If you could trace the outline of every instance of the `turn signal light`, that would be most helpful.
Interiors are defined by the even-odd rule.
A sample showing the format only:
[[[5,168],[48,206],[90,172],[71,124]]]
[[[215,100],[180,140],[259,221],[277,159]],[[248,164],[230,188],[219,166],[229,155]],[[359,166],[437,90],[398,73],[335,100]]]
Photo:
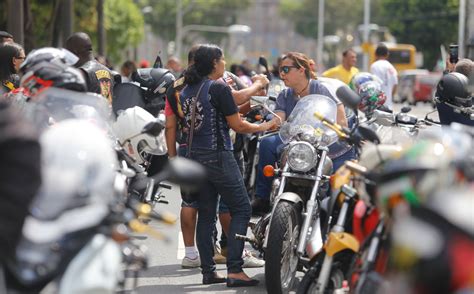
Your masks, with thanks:
[[[263,173],[265,177],[273,177],[275,175],[275,171],[273,166],[271,165],[266,165],[263,169]]]
[[[254,117],[256,121],[258,121],[262,120],[262,115],[258,114],[256,115],[254,116],[256,117]]]

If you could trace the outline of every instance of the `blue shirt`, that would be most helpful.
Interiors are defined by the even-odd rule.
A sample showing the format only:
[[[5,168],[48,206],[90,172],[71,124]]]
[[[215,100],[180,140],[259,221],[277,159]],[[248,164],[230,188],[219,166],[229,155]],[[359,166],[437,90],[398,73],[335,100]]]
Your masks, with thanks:
[[[287,88],[280,93],[277,99],[276,104],[275,112],[284,112],[287,118],[289,117],[299,99],[292,88]],[[330,97],[337,103],[335,104],[340,104],[339,99],[333,97],[329,91],[320,81],[311,79],[309,87],[310,87],[310,94],[318,94]],[[337,142],[329,146],[329,152],[328,154],[330,158],[336,158],[344,154],[350,150],[352,146],[350,146],[344,142],[337,141]]]
[[[292,88],[287,88],[281,92],[277,98],[275,112],[284,112],[287,118],[289,117],[299,99],[296,94]],[[310,94],[318,94],[327,96],[335,100],[336,104],[338,102],[330,93],[328,90],[320,81],[311,79],[309,87],[310,89]]]

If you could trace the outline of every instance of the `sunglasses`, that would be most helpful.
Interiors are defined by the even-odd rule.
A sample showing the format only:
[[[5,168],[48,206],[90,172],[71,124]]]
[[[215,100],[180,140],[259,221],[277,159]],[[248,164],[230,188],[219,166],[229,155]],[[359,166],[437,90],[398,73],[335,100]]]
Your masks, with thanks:
[[[291,68],[299,68],[295,66],[281,66],[279,69],[279,71],[284,73],[287,74],[288,74]]]

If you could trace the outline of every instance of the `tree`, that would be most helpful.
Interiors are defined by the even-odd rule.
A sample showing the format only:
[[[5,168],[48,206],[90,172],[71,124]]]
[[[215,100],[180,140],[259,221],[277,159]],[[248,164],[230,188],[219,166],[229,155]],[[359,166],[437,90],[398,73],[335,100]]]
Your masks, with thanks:
[[[119,60],[123,50],[129,46],[136,46],[143,37],[144,21],[143,16],[138,6],[131,0],[109,0],[105,2],[105,24],[107,32],[108,54],[115,62]],[[61,4],[62,0],[22,0],[28,3],[25,20],[25,48],[27,52],[32,49],[47,46],[56,46],[60,45],[61,31]],[[97,48],[97,0],[78,0],[74,2],[74,31],[83,31],[89,34],[94,44],[94,48]],[[7,15],[4,13],[0,15],[0,26],[6,28]],[[0,7],[6,7],[6,0],[0,0]]]
[[[457,40],[458,12],[459,0],[410,0],[406,1],[394,0],[371,0],[371,23],[375,23],[381,26],[387,26],[399,43],[414,44],[423,54],[425,67],[432,69],[440,55],[439,47],[442,44],[447,45]],[[355,36],[359,33],[356,30],[358,25],[363,23],[363,0],[333,0],[325,1],[324,30],[326,35],[336,34],[345,35],[349,33]],[[313,38],[317,37],[317,25],[318,1],[310,0],[282,0],[281,11],[282,15],[295,23],[295,31],[302,35]]]
[[[424,60],[424,67],[429,68],[433,68],[440,56],[440,45],[447,45],[457,42],[458,22],[458,14],[459,0],[412,0],[408,1],[382,0],[382,14],[386,20],[386,24],[400,43],[405,43],[414,44],[417,48],[417,50],[423,52]]]
[[[105,1],[105,23],[108,47],[107,48],[107,54],[112,60],[117,61],[120,59],[123,49],[131,46],[136,47],[143,38],[144,34],[144,19],[139,7],[130,0],[117,0],[113,1]]]

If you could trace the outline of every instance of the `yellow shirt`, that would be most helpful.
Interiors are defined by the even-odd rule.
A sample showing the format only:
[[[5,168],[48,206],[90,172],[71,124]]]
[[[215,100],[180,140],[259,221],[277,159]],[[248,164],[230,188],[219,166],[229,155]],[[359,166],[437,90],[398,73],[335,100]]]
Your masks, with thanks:
[[[359,72],[359,70],[355,67],[351,67],[350,71],[346,70],[341,64],[337,66],[329,69],[323,73],[323,76],[326,77],[338,79],[346,84],[349,84],[352,78],[355,74]]]

